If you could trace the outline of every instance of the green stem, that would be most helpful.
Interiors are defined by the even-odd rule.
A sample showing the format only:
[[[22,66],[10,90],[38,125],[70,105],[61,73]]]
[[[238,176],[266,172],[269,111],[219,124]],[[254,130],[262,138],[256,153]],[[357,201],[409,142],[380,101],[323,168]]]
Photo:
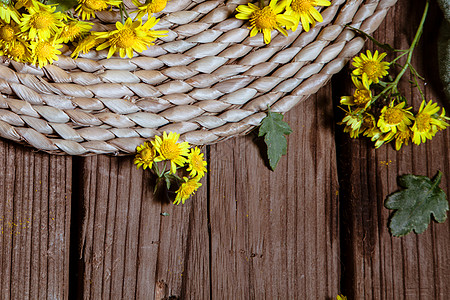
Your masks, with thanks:
[[[414,38],[410,47],[405,53],[409,53],[408,54],[406,62],[402,68],[400,72],[392,83],[387,86],[383,91],[371,100],[370,105],[371,105],[379,98],[387,92],[391,90],[397,91],[397,86],[400,80],[406,71],[409,67],[412,59],[413,51],[421,37],[423,30],[423,28],[428,11],[429,5],[429,0],[427,0],[426,3],[422,17]]]

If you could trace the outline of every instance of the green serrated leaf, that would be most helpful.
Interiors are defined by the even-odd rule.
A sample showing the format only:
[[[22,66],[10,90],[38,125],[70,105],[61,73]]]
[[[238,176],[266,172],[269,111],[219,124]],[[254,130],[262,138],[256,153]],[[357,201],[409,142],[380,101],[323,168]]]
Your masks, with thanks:
[[[433,180],[425,176],[419,176],[410,174],[399,177],[399,185],[405,189],[394,193],[387,198],[385,202],[385,207],[389,209],[396,210],[393,215],[390,222],[390,229],[393,236],[404,236],[413,230],[417,233],[421,233],[425,231],[430,223],[431,215],[433,215],[435,220],[440,223],[445,222],[447,215],[446,213],[449,209],[449,204],[445,192],[438,187],[441,181],[442,174],[440,170]]]
[[[46,3],[48,5],[55,5],[56,7],[55,13],[56,12],[66,12],[78,4],[78,1],[76,0],[47,0]]]
[[[279,113],[274,113],[269,110],[267,116],[263,119],[259,131],[258,136],[264,136],[264,140],[267,146],[267,152],[269,160],[269,164],[272,170],[276,170],[275,169],[281,156],[286,154],[287,148],[287,140],[285,135],[288,135],[293,131],[287,123],[283,121],[283,115]]]

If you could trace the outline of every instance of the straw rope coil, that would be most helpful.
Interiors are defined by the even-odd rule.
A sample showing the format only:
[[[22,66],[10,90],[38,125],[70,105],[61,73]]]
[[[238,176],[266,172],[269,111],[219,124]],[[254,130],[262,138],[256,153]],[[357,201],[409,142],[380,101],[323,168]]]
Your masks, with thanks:
[[[137,146],[150,137],[171,131],[181,133],[181,139],[197,145],[214,143],[239,134],[244,134],[260,124],[269,105],[273,111],[284,113],[325,85],[332,75],[340,71],[350,58],[362,49],[365,41],[343,25],[350,25],[370,34],[380,25],[390,7],[395,4],[397,0],[332,0],[332,5],[320,11],[324,19],[308,32],[298,30],[287,37],[275,33],[270,44],[265,45],[260,35],[250,38],[246,23],[233,17],[238,4],[246,4],[249,0],[219,0],[203,1],[170,0],[164,11],[157,15],[161,20],[155,29],[169,29],[169,34],[147,50],[128,60],[115,56],[106,60],[107,50],[89,52],[75,60],[70,57],[71,51],[66,45],[58,61],[41,69],[0,57],[0,136],[22,143],[28,144],[40,150],[58,154],[85,155],[102,153],[121,154],[134,153]],[[118,18],[118,12],[107,11],[96,14],[102,22],[94,25],[108,31]],[[133,10],[132,1],[124,1],[125,5]]]

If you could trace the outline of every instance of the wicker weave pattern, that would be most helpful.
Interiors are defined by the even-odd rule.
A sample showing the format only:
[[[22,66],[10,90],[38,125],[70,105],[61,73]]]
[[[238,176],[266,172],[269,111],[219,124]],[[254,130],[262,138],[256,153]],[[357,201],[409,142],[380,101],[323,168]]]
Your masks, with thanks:
[[[248,3],[247,0],[227,1],[198,1],[171,0],[162,14],[158,29],[169,28],[169,34],[158,44],[131,59],[122,59],[116,56],[106,60],[107,51],[91,52],[75,60],[70,57],[69,47],[62,49],[63,54],[58,61],[41,69],[1,58],[0,66],[0,136],[23,143],[27,143],[45,152],[76,155],[103,153],[121,154],[134,153],[136,146],[148,138],[167,130],[182,134],[181,138],[193,144],[210,144],[240,134],[244,134],[260,123],[268,106],[274,111],[284,113],[325,85],[332,75],[340,71],[349,59],[360,51],[365,41],[343,26],[349,24],[370,34],[376,29],[396,0],[345,1],[337,0],[321,12],[324,19],[308,32],[297,31],[286,37],[274,34],[270,45],[264,45],[261,36],[249,38],[246,23],[233,17],[236,5]],[[118,17],[117,12],[98,13],[103,24],[96,24],[97,30],[109,30]]]

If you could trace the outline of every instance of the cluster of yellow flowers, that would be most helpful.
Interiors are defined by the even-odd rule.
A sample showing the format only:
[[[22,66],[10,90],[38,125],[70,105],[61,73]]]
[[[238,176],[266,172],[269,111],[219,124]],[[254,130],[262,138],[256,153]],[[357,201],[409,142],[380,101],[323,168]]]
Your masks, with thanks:
[[[439,115],[441,108],[430,100],[427,104],[424,98],[418,112],[414,114],[411,107],[406,107],[406,99],[400,95],[395,84],[390,84],[379,80],[387,75],[390,63],[382,61],[387,53],[378,54],[378,50],[373,54],[367,50],[367,55],[363,54],[353,60],[354,69],[352,73],[352,80],[356,88],[353,96],[342,96],[340,103],[349,107],[341,124],[345,125],[344,132],[348,132],[352,138],[357,138],[361,134],[372,139],[376,148],[395,140],[395,149],[399,151],[403,144],[407,145],[410,140],[419,145],[434,137],[437,132],[449,126],[447,122],[450,118],[446,117],[444,107]],[[395,89],[395,93],[383,94],[385,91]],[[375,90],[382,90],[379,94],[375,96]]]
[[[153,170],[160,179],[164,178],[169,190],[172,178],[176,180],[181,184],[176,192],[175,204],[183,203],[202,185],[199,181],[205,175],[207,162],[204,159],[204,155],[197,146],[193,148],[186,142],[178,142],[179,134],[172,132],[169,133],[163,132],[163,137],[155,136],[154,140],[150,141],[138,146],[136,155],[134,161],[138,169],[141,165],[144,170],[148,168]],[[179,169],[187,175],[181,178],[176,174]],[[188,166],[184,170],[185,165]]]
[[[96,12],[114,8],[126,13],[121,0],[73,0],[78,4],[64,13],[60,11],[57,5],[51,4],[45,4],[36,0],[1,0],[0,5],[0,54],[16,61],[31,63],[42,67],[56,60],[61,53],[59,49],[66,43],[72,42],[75,48],[72,52],[72,57],[77,58],[80,53],[86,53],[95,47],[98,51],[109,47],[108,58],[118,51],[121,58],[127,55],[130,59],[133,55],[133,51],[141,52],[147,49],[157,38],[165,35],[167,31],[151,30],[160,20],[151,16],[146,23],[141,22],[143,16],[161,11],[166,6],[167,0],[150,0],[143,4],[136,0],[132,1],[137,7],[136,15],[134,21],[129,16],[125,22],[116,22],[116,30],[101,32],[91,31],[93,24],[78,19],[89,20],[94,17]]]
[[[246,20],[250,20],[250,36],[252,37],[262,31],[265,44],[270,43],[272,30],[279,30],[283,35],[288,36],[287,30],[296,31],[300,22],[305,31],[309,31],[310,25],[314,26],[316,21],[320,22],[324,21],[322,15],[316,10],[315,6],[329,6],[332,2],[325,0],[270,0],[269,5],[264,5],[265,0],[261,0],[260,7],[251,3],[244,5],[239,5],[236,9],[238,13],[235,18]]]

